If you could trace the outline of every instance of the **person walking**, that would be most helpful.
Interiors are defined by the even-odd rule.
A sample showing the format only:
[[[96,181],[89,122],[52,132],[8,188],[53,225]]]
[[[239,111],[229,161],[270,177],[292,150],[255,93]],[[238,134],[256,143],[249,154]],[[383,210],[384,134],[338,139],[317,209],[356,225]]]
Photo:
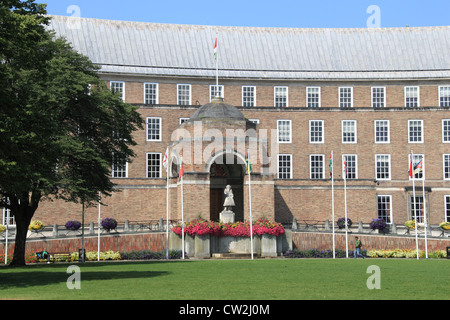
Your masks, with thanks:
[[[361,251],[362,243],[361,241],[356,235],[355,240],[356,241],[355,246],[354,257],[356,260],[357,256],[363,257],[362,258],[364,259],[365,257],[361,254],[360,249]]]

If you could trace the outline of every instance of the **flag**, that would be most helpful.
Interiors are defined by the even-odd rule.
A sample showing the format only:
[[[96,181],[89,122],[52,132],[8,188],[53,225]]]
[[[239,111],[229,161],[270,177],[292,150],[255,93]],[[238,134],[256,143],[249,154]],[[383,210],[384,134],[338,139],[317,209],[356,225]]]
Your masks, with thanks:
[[[412,160],[412,156],[410,156],[410,162],[409,171],[409,175],[412,179],[413,175],[413,167]]]
[[[347,164],[345,160],[344,163],[344,168],[343,166],[344,176],[345,174],[344,178],[347,178]]]
[[[215,41],[214,50],[214,56],[217,61],[217,50],[218,42],[216,37]]]
[[[247,157],[246,161],[247,167],[246,165],[247,172],[249,175],[252,169],[251,163],[250,162],[249,157]]]
[[[411,156],[410,163],[409,175],[412,179],[414,175],[421,172],[423,169],[423,161],[422,159],[417,163],[413,165],[412,158]]]
[[[331,154],[330,156],[329,166],[330,172],[330,180],[333,176],[333,171],[332,173],[333,169],[333,159]]]
[[[182,157],[180,159],[180,163],[179,176],[180,180],[184,175],[184,173],[183,166]]]
[[[168,156],[169,150],[167,147],[166,152],[163,159],[163,165],[165,169],[166,172],[168,172]]]

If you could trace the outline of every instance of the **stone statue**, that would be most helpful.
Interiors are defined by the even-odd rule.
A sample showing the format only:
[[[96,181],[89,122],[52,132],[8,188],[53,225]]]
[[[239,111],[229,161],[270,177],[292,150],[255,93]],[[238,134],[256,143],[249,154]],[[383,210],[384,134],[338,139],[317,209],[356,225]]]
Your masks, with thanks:
[[[227,185],[224,191],[224,193],[226,196],[226,198],[223,205],[226,211],[232,211],[232,208],[230,208],[235,206],[234,197],[232,190],[230,185]]]
[[[231,208],[235,206],[234,197],[232,190],[230,185],[227,185],[224,191],[224,193],[226,196],[223,206],[224,206],[224,210],[219,214],[220,220],[221,222],[226,223],[234,223],[235,221],[235,214]]]

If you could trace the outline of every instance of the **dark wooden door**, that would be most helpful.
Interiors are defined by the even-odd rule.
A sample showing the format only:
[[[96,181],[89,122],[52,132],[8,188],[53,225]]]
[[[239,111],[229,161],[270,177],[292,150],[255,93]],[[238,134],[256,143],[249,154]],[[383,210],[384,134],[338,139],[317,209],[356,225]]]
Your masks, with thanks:
[[[221,189],[210,189],[210,220],[213,221],[219,221],[219,214],[222,210],[223,204],[223,190]]]

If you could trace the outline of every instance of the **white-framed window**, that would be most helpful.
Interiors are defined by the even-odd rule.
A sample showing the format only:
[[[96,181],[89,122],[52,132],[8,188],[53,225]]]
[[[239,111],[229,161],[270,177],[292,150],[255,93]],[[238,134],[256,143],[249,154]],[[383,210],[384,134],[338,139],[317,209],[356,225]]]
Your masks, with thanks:
[[[390,154],[376,154],[375,157],[375,161],[376,165],[375,166],[376,170],[375,174],[376,178],[376,180],[389,180],[391,179],[390,168],[391,167]]]
[[[278,166],[277,170],[278,174],[278,179],[292,179],[292,155],[290,154],[278,154]]]
[[[123,101],[125,101],[125,82],[121,81],[110,81],[110,89],[113,93],[117,93],[119,94],[119,98]]]
[[[162,165],[161,158],[162,154],[160,153],[158,153],[150,152],[146,154],[147,168],[147,178],[161,178],[161,163]]]
[[[339,90],[339,107],[342,108],[352,108],[353,106],[353,88],[351,87],[340,87]]]
[[[393,220],[392,219],[392,196],[390,195],[377,195],[377,218],[385,220],[387,224],[391,224]]]
[[[277,86],[275,87],[274,88],[274,103],[275,107],[288,107],[288,87],[286,86]]]
[[[181,118],[179,118],[179,123],[180,125],[189,120],[191,118],[183,117]]]
[[[147,117],[146,120],[147,141],[161,141],[162,139],[162,119],[159,117]]]
[[[378,108],[385,107],[386,103],[385,91],[385,87],[373,87],[371,88],[372,106],[374,108]]]
[[[414,199],[414,197],[412,194],[410,197],[410,214],[411,220],[416,220],[419,224],[424,222],[424,197],[421,195],[416,195]]]
[[[342,162],[347,169],[346,179],[358,179],[357,157],[357,155],[353,154],[345,154],[343,155],[342,156]]]
[[[445,143],[450,143],[450,119],[443,119],[442,122],[442,142]]]
[[[144,104],[158,104],[159,102],[159,96],[158,98],[159,92],[158,87],[158,83],[144,83]]]
[[[414,172],[414,176],[415,180],[420,180],[424,179],[425,173],[425,162],[424,155],[422,154],[414,154],[412,161],[413,167],[416,167],[415,169],[413,168]],[[411,155],[410,153],[408,156],[408,167],[409,169]],[[410,181],[413,178],[409,177]]]
[[[189,84],[177,84],[177,104],[180,105],[191,105],[191,85]]]
[[[324,143],[324,121],[322,120],[310,120],[309,123],[309,139],[310,143]]]
[[[439,106],[442,107],[449,107],[450,105],[450,86],[439,86]]]
[[[311,154],[310,157],[310,179],[324,179],[325,173],[325,167],[324,162],[325,156],[322,154]]]
[[[374,124],[375,132],[375,143],[390,143],[390,121],[388,120],[375,120]]]
[[[443,154],[443,174],[444,180],[450,180],[450,154]]]
[[[128,176],[128,162],[126,157],[122,154],[117,154],[113,153],[112,158],[113,156],[112,167],[112,177],[115,178],[127,178]]]
[[[242,86],[242,106],[247,107],[251,107],[256,106],[256,87],[254,86]]]
[[[356,120],[342,120],[342,143],[357,143],[357,127]]]
[[[420,94],[419,87],[417,86],[409,86],[404,88],[405,92],[405,107],[419,107],[420,105]]]
[[[224,86],[222,85],[210,85],[210,100],[211,102],[213,98],[216,97],[224,98]]]
[[[251,122],[253,122],[253,123],[258,125],[260,122],[260,120],[258,119],[247,119]]]
[[[306,90],[306,104],[308,108],[316,108],[321,106],[320,87],[307,87]]]
[[[450,222],[450,195],[445,195],[444,200],[444,206],[445,214],[444,218],[446,222]]]
[[[423,143],[423,120],[408,120],[408,139],[409,143]]]
[[[277,120],[277,124],[278,142],[281,143],[291,143],[292,141],[292,130],[291,120]]]

